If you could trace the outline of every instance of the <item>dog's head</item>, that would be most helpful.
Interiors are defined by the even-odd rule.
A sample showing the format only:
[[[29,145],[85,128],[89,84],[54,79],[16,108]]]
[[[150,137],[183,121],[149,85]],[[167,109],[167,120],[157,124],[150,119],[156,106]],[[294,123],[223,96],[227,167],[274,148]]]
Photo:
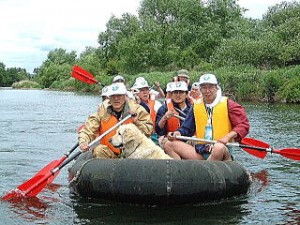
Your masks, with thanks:
[[[122,151],[126,154],[124,155],[130,155],[132,150],[133,152],[135,148],[135,147],[141,143],[141,139],[139,137],[144,134],[133,124],[124,124],[126,125],[121,125],[117,130],[115,135],[111,137],[110,142],[113,146],[119,148],[123,147]]]

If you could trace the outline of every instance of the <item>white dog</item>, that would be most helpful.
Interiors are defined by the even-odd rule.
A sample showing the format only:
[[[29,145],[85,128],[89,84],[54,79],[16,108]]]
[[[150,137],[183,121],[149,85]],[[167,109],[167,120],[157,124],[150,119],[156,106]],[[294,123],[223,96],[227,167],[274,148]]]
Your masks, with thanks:
[[[134,124],[125,124],[127,125],[122,125],[117,129],[116,133],[110,140],[111,144],[115,147],[122,148],[122,152],[125,158],[146,159],[173,159],[168,155],[157,145],[150,139],[145,136]]]

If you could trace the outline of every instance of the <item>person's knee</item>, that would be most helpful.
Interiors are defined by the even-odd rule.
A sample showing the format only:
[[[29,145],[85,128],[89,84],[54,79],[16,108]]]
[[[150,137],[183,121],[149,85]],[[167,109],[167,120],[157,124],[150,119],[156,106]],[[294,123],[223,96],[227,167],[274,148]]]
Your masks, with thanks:
[[[161,148],[165,150],[166,148],[166,143],[167,145],[169,141],[170,142],[167,137],[163,136],[159,138],[159,144]]]
[[[213,150],[211,152],[209,159],[210,160],[218,160],[220,161],[225,160],[229,160],[231,159],[229,151],[227,147],[225,146],[221,146],[223,147],[213,148]]]
[[[171,149],[173,144],[173,142],[168,140],[164,143],[166,144],[164,145],[166,149]]]
[[[162,136],[158,138],[158,142],[160,146],[161,147],[162,147],[164,139],[165,139],[165,136]]]

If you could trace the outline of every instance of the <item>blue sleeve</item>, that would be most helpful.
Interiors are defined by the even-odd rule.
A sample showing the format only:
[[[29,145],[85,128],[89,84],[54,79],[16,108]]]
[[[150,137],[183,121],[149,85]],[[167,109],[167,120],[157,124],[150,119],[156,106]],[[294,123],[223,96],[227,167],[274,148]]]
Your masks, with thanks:
[[[147,112],[150,113],[150,109],[147,105],[147,104],[141,101],[140,105],[144,107]]]
[[[190,137],[194,135],[196,130],[194,114],[193,105],[188,112],[188,113],[185,120],[181,126],[178,130],[181,134],[183,136],[188,136]]]
[[[167,111],[167,109],[166,105],[162,105],[158,110],[156,116],[155,128],[155,132],[160,136],[162,136],[168,133],[167,132],[165,125],[162,129],[158,126],[159,121],[160,121]]]

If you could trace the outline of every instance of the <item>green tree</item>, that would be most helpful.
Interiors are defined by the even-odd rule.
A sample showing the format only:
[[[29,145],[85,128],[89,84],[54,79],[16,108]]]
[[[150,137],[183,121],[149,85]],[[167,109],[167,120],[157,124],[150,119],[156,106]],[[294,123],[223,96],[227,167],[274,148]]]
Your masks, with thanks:
[[[264,25],[266,30],[273,32],[272,36],[276,36],[278,38],[278,42],[283,46],[280,52],[281,58],[279,65],[289,65],[300,64],[300,3],[295,1],[293,2],[283,2],[272,7],[268,11],[264,16],[262,22]]]
[[[143,72],[157,70],[167,70],[171,68],[184,67],[190,69],[202,61],[209,61],[211,55],[224,38],[232,37],[236,32],[239,27],[243,10],[238,6],[234,0],[214,0],[208,1],[205,5],[202,1],[194,0],[143,0],[139,12],[139,18],[124,13],[121,19],[113,17],[109,20],[106,31],[100,33],[98,41],[100,45],[99,57],[105,62],[104,67],[110,71],[117,71],[133,73]]]
[[[135,33],[139,30],[139,23],[136,17],[129,14],[123,14],[121,20],[115,17],[111,17],[107,24],[107,28],[105,32],[101,32],[98,37],[98,42],[100,45],[100,49],[97,53],[104,68],[108,68],[108,65],[114,65],[112,68],[108,69],[108,73],[112,73],[113,74],[118,73],[119,69],[117,64],[111,62],[120,60],[119,49],[119,44],[122,39],[131,37]]]
[[[46,65],[48,66],[42,66],[39,71],[38,76],[36,76],[35,80],[42,85],[47,88],[51,87],[52,84],[56,81],[62,82],[70,78],[71,65],[67,64],[58,65],[54,63],[51,62]]]
[[[49,52],[47,58],[38,71],[37,76],[35,76],[35,80],[45,87],[48,88],[51,86],[54,81],[64,81],[70,78],[70,73],[72,65],[74,65],[76,61],[77,56],[75,51],[71,51],[70,53],[67,53],[66,50],[60,48]]]
[[[49,52],[47,56],[47,58],[43,64],[53,63],[57,65],[70,64],[74,64],[76,60],[77,55],[75,51],[71,51],[70,53],[66,53],[68,52],[64,49],[60,48]]]
[[[0,86],[4,86],[4,81],[6,74],[5,68],[5,64],[1,62],[0,63]]]

